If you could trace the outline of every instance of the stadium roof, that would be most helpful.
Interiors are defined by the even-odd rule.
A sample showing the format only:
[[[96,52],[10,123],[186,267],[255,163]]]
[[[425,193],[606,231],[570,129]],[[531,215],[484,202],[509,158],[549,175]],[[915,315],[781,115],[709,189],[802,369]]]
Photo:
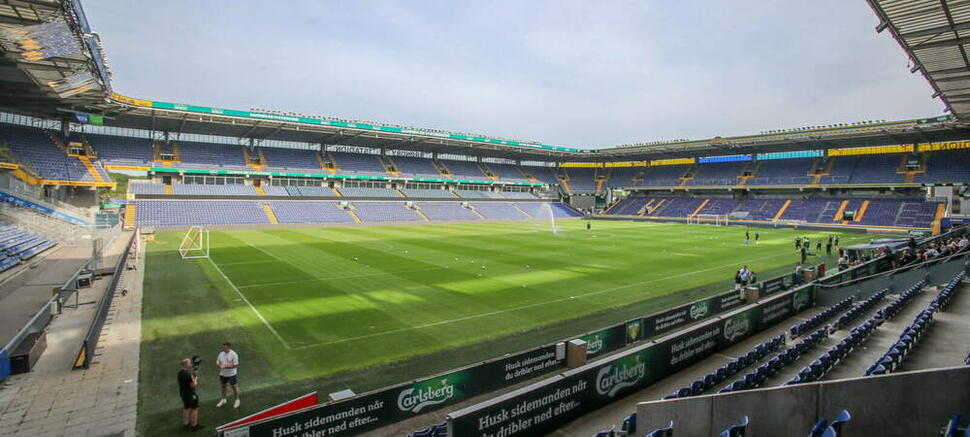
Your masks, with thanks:
[[[970,129],[954,121],[970,121],[970,103],[970,66],[962,42],[970,43],[970,2],[909,0],[869,0],[876,11],[918,63],[959,120],[947,116],[892,122],[853,124],[699,140],[666,142],[590,150],[487,136],[369,122],[259,110],[238,110],[136,99],[111,92],[110,75],[97,35],[90,30],[79,0],[0,0],[0,111],[58,119],[101,115],[104,125],[185,134],[205,134],[261,140],[273,140],[333,144],[544,161],[615,161],[736,154],[950,141],[970,138]]]
[[[876,31],[889,30],[913,61],[912,72],[920,71],[930,83],[935,92],[934,97],[941,97],[949,112],[961,122],[970,122],[970,39],[970,2],[962,0],[867,0],[881,21]]]
[[[78,0],[0,0],[0,110],[57,118],[63,117],[65,112],[79,107],[90,108],[105,104],[105,95],[110,92],[110,79],[97,35],[92,33]]]

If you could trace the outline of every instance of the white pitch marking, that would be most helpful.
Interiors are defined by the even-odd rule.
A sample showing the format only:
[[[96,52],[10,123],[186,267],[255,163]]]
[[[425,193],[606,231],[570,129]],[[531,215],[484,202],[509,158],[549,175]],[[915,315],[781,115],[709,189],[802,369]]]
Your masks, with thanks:
[[[240,290],[219,267],[211,258],[208,259],[213,266],[220,274],[223,278],[234,290],[250,308],[271,332],[281,343],[286,349],[292,349],[288,344],[264,317],[251,303]]]

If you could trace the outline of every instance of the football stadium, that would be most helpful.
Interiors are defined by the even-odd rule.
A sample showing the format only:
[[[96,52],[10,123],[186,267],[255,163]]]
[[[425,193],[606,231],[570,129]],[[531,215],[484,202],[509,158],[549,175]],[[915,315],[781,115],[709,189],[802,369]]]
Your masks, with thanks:
[[[152,100],[113,88],[108,55],[79,0],[0,0],[0,354],[0,436],[168,436],[189,433],[235,437],[398,436],[402,437],[637,436],[970,436],[970,169],[970,64],[966,52],[970,5],[952,0],[869,0],[878,37],[892,40],[909,61],[913,80],[928,84],[946,111],[921,118],[829,124],[704,139],[642,142],[605,147],[565,146],[475,133],[265,109],[236,109]]]

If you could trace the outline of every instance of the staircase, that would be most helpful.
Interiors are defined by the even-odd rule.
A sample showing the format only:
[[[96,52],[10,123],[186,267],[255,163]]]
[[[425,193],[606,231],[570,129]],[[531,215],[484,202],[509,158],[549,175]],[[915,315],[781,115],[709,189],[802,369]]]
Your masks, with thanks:
[[[862,220],[868,207],[870,202],[869,200],[864,200],[859,210],[856,214],[853,221],[858,222]]]
[[[431,221],[429,217],[424,214],[419,207],[415,204],[410,208],[410,209],[419,215],[424,221],[429,222]],[[408,207],[405,203],[404,207],[408,209]]]
[[[704,199],[701,204],[697,207],[689,217],[693,218],[709,203],[710,199]]]
[[[526,217],[531,218],[533,218],[533,216],[532,216],[526,212],[515,205],[514,204],[510,204],[512,207],[521,213]]]
[[[559,179],[559,181],[561,185],[566,192],[567,194],[571,195],[572,193],[571,187],[570,187],[568,183],[568,179]]]
[[[174,194],[173,187],[171,184],[168,184],[164,185],[164,190],[166,195],[172,195]]]
[[[477,165],[484,175],[488,177],[493,181],[497,181],[498,177],[492,172],[490,168],[489,168],[482,162],[478,162]]]
[[[269,204],[262,204],[262,208],[270,224],[280,224],[274,212]]]
[[[396,169],[398,168],[392,158],[388,156],[376,156],[383,169],[388,173],[396,177],[400,172]]]
[[[95,181],[103,183],[106,182],[110,182],[104,179],[100,173],[91,162],[89,157],[85,156],[75,155],[75,156],[85,167],[94,179]]]
[[[265,196],[265,192],[262,186],[255,186],[254,188],[258,196]]]
[[[329,170],[320,152],[314,153],[316,158],[319,166],[321,170]]]
[[[448,168],[438,159],[432,159],[432,163],[441,176],[447,178],[451,178],[452,174]]]
[[[135,227],[136,223],[137,205],[133,203],[129,203],[125,210],[124,220],[123,225],[125,229],[131,229]]]
[[[776,214],[773,219],[774,220],[779,220],[790,205],[792,201],[789,199],[785,201],[785,202]]]
[[[842,220],[844,213],[845,209],[849,203],[848,199],[841,202],[841,203],[833,218],[833,221],[837,222]]]
[[[80,135],[81,143],[86,155],[92,158],[98,158],[97,154],[91,145],[90,145],[89,141],[85,135]]]
[[[349,204],[346,208],[342,208],[339,206],[336,207],[346,212],[357,224],[362,224],[363,222],[357,214],[353,211],[353,206]]]
[[[646,216],[651,215],[655,212],[658,211],[661,206],[664,205],[667,199],[665,198],[648,208],[645,207],[643,211],[642,211],[640,215],[642,216]]]
[[[62,138],[60,138],[54,131],[48,130],[44,130],[53,143],[66,154],[70,154],[68,149]]]
[[[476,209],[473,204],[467,204],[469,205],[465,206],[467,209],[474,213],[483,220],[484,220],[488,219]]]

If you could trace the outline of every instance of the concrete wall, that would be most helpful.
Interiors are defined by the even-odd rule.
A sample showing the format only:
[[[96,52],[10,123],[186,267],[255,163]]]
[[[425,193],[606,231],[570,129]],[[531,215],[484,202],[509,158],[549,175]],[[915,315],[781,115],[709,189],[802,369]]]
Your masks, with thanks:
[[[813,424],[820,418],[832,419],[843,409],[849,410],[853,418],[844,429],[848,435],[911,436],[935,436],[953,413],[966,414],[970,405],[970,366],[910,372],[762,389],[662,401],[643,402],[637,405],[637,433],[645,433],[674,421],[675,435],[715,435],[747,414],[750,419],[749,435],[755,436],[802,437],[808,434]]]

